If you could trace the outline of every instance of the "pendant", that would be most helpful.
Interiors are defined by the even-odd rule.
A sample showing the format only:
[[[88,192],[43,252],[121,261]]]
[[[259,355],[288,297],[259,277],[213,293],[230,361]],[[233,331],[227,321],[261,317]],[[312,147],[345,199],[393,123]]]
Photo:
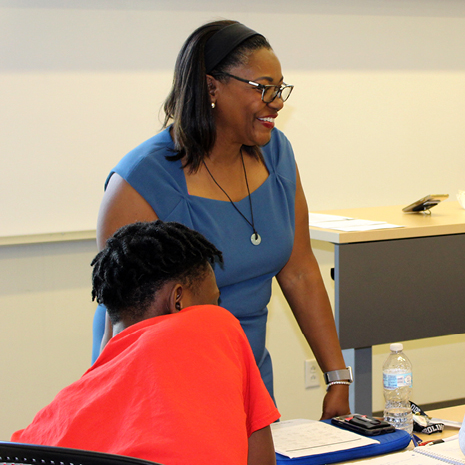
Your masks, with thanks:
[[[261,243],[261,236],[257,233],[254,232],[251,237],[251,240],[252,244],[257,246],[258,245]]]

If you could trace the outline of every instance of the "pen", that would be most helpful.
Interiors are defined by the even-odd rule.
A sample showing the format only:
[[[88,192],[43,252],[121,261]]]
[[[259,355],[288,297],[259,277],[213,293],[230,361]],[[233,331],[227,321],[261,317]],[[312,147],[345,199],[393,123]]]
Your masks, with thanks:
[[[439,440],[426,441],[419,444],[421,446],[429,446],[441,443],[445,442],[444,441],[443,439],[437,439]]]
[[[425,441],[419,444],[419,446],[425,446],[425,445],[429,446],[441,443],[446,442],[457,439],[458,435],[454,435],[446,438],[428,441]]]

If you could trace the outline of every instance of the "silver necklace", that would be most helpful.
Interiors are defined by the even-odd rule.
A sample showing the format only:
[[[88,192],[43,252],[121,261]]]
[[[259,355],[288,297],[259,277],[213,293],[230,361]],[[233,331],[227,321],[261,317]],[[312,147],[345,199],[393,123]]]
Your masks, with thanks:
[[[240,149],[241,160],[244,172],[248,195],[251,213],[252,222],[250,222],[242,212],[238,208],[227,193],[219,184],[213,176],[209,169],[204,160],[202,160],[205,167],[210,176],[214,182],[221,190],[226,196],[230,202],[236,210],[245,220],[253,229],[253,233],[250,239],[253,245],[258,246],[261,242],[261,237],[256,230],[254,224],[254,220],[252,202],[248,182],[246,170],[243,158],[242,149]]]

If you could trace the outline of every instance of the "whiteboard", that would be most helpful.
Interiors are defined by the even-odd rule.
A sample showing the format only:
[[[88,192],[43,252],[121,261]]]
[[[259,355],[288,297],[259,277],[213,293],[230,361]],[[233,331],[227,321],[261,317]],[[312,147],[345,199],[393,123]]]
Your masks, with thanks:
[[[238,19],[267,36],[281,61],[286,81],[297,87],[279,117],[276,124],[292,140],[310,210],[409,203],[429,193],[449,193],[453,199],[457,189],[465,189],[465,142],[464,138],[465,78],[465,5],[461,1],[407,0],[402,2],[344,1],[315,1],[233,2],[221,1],[77,0],[0,0],[0,152],[2,172],[0,187],[0,237],[94,230],[106,176],[124,154],[161,129],[160,108],[170,88],[175,58],[182,43],[192,30],[205,22],[220,18]]]

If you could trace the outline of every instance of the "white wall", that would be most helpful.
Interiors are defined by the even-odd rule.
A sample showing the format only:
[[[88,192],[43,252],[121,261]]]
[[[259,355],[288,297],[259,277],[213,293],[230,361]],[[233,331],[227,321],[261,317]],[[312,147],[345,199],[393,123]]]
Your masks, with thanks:
[[[89,367],[91,359],[91,332],[93,313],[96,307],[91,301],[91,261],[97,250],[95,241],[78,241],[47,244],[37,244],[0,247],[0,313],[1,323],[0,352],[0,439],[7,440],[15,430],[26,427],[37,411],[51,401],[58,391],[78,378]]]
[[[194,27],[221,16],[240,20],[267,35],[281,60],[286,80],[296,85],[295,92],[278,119],[278,126],[286,131],[295,148],[311,208],[316,209],[408,203],[428,193],[455,192],[463,183],[463,130],[465,44],[463,39],[465,4],[460,1],[309,0],[236,2],[218,1],[116,0],[0,0],[0,113],[2,168],[7,174],[0,185],[0,197],[16,199],[0,204],[0,236],[93,229],[103,182],[109,169],[129,150],[159,129],[158,111],[170,85],[174,61],[181,44]]]
[[[89,0],[0,0],[0,155],[2,162],[0,235],[70,230],[93,229],[106,173],[127,151],[159,129],[158,110],[168,89],[175,56],[186,35],[203,22],[220,17],[237,19],[267,35],[281,61],[286,81],[297,86],[277,121],[293,144],[310,210],[397,204],[404,205],[428,193],[448,193],[453,196],[458,189],[465,189],[465,3],[458,0],[350,0],[237,1]],[[90,329],[94,305],[90,301],[90,261],[96,249],[91,241],[0,247],[0,308],[2,323],[0,438],[7,439],[13,430],[25,426],[39,408],[49,402],[57,390],[81,375],[90,361]],[[305,345],[278,288],[271,303],[268,344],[274,358],[277,398],[283,417],[319,418],[324,388],[303,389],[303,363],[313,355]],[[414,398],[419,404],[464,397],[463,367],[451,366],[465,347],[464,335],[409,342],[406,346],[415,368]],[[381,410],[380,367],[387,354],[387,346],[374,348],[374,410]],[[325,278],[332,264],[331,247],[314,243]]]

